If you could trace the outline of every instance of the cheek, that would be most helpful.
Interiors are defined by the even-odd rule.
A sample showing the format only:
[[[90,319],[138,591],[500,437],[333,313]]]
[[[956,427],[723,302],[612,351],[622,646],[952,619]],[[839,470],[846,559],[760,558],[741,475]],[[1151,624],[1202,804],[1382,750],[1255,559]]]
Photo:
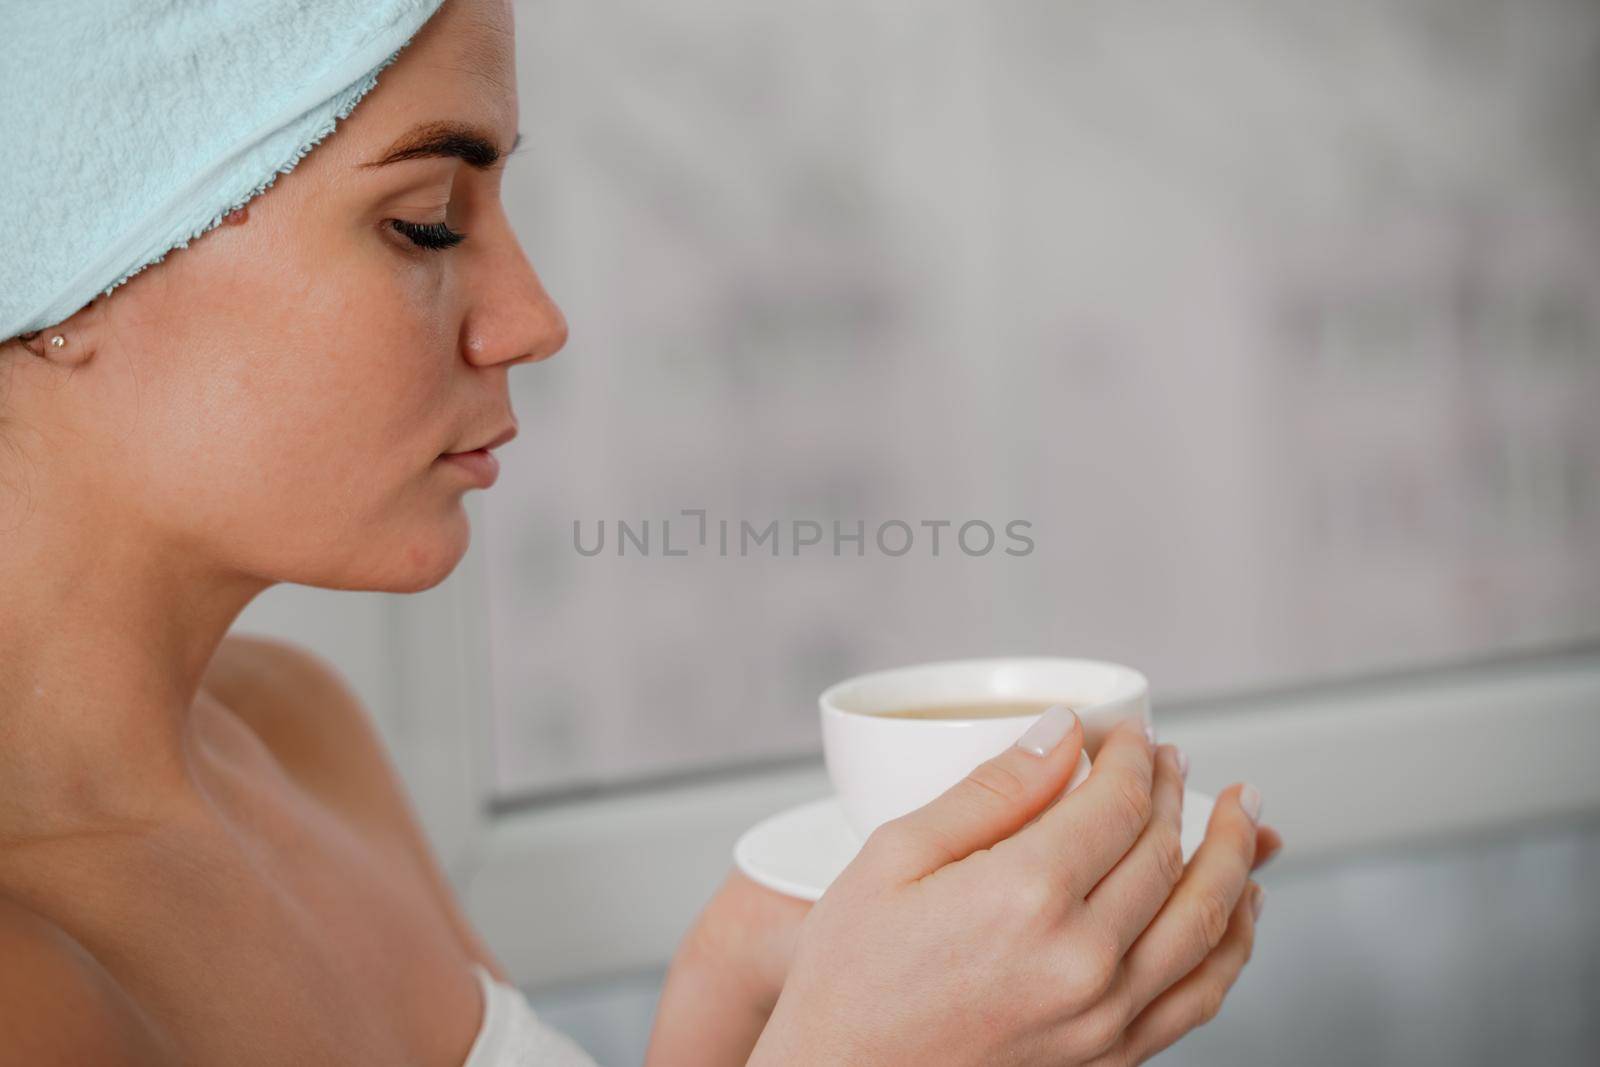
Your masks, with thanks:
[[[379,523],[427,478],[432,459],[451,441],[459,415],[446,409],[455,335],[427,292],[434,284],[385,249],[343,248],[249,249],[249,256],[218,241],[215,271],[197,255],[165,290],[160,323],[136,342],[141,352],[162,351],[159,367],[146,378],[142,438],[149,446],[143,459],[166,500],[161,506],[212,512],[212,521],[239,525],[234,534],[263,523],[280,532],[287,521],[310,536],[337,537],[354,523]]]
[[[358,449],[364,439],[370,446],[437,431],[452,375],[456,329],[443,284],[443,264],[398,254],[380,237],[368,235],[337,259],[326,254],[298,263],[299,282],[277,296],[279,307],[287,313],[257,324],[254,336],[265,341],[276,387],[297,396],[310,419],[329,427],[328,444],[342,443]],[[360,427],[356,438],[341,439],[341,427]]]

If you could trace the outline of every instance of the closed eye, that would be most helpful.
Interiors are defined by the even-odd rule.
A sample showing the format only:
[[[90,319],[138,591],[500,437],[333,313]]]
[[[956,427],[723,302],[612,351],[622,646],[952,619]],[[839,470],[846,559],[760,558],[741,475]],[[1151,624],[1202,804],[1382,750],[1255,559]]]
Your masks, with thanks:
[[[416,223],[394,219],[389,221],[393,228],[419,247],[432,250],[441,250],[455,246],[465,239],[467,234],[450,229],[445,223]]]

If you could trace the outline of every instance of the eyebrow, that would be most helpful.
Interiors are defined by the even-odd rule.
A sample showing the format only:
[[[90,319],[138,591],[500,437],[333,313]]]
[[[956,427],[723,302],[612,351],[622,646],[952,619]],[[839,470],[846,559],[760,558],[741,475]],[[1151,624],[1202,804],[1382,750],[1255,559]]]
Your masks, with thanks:
[[[502,153],[492,134],[477,126],[459,122],[431,122],[416,127],[404,135],[381,158],[362,164],[363,167],[378,167],[402,161],[433,157],[450,157],[459,158],[476,169],[488,169],[501,160],[506,153]],[[515,151],[523,139],[519,131],[509,151]]]

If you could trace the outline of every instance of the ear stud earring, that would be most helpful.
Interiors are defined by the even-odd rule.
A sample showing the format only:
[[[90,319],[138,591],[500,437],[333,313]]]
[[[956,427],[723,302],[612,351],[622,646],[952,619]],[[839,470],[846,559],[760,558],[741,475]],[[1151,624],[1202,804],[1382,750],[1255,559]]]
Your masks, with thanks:
[[[63,335],[58,334],[51,337],[49,343],[53,347],[59,349],[65,346],[66,340]]]

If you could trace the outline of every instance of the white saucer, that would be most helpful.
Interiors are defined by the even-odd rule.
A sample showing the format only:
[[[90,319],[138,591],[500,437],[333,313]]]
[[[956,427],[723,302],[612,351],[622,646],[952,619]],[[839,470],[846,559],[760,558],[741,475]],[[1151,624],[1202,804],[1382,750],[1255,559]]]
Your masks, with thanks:
[[[734,856],[737,867],[752,880],[778,892],[807,900],[816,900],[854,857],[862,843],[847,823],[835,795],[785,810],[752,826],[736,841]],[[1186,788],[1182,818],[1181,846],[1185,863],[1190,859],[1202,840],[1215,802],[1214,796]]]

